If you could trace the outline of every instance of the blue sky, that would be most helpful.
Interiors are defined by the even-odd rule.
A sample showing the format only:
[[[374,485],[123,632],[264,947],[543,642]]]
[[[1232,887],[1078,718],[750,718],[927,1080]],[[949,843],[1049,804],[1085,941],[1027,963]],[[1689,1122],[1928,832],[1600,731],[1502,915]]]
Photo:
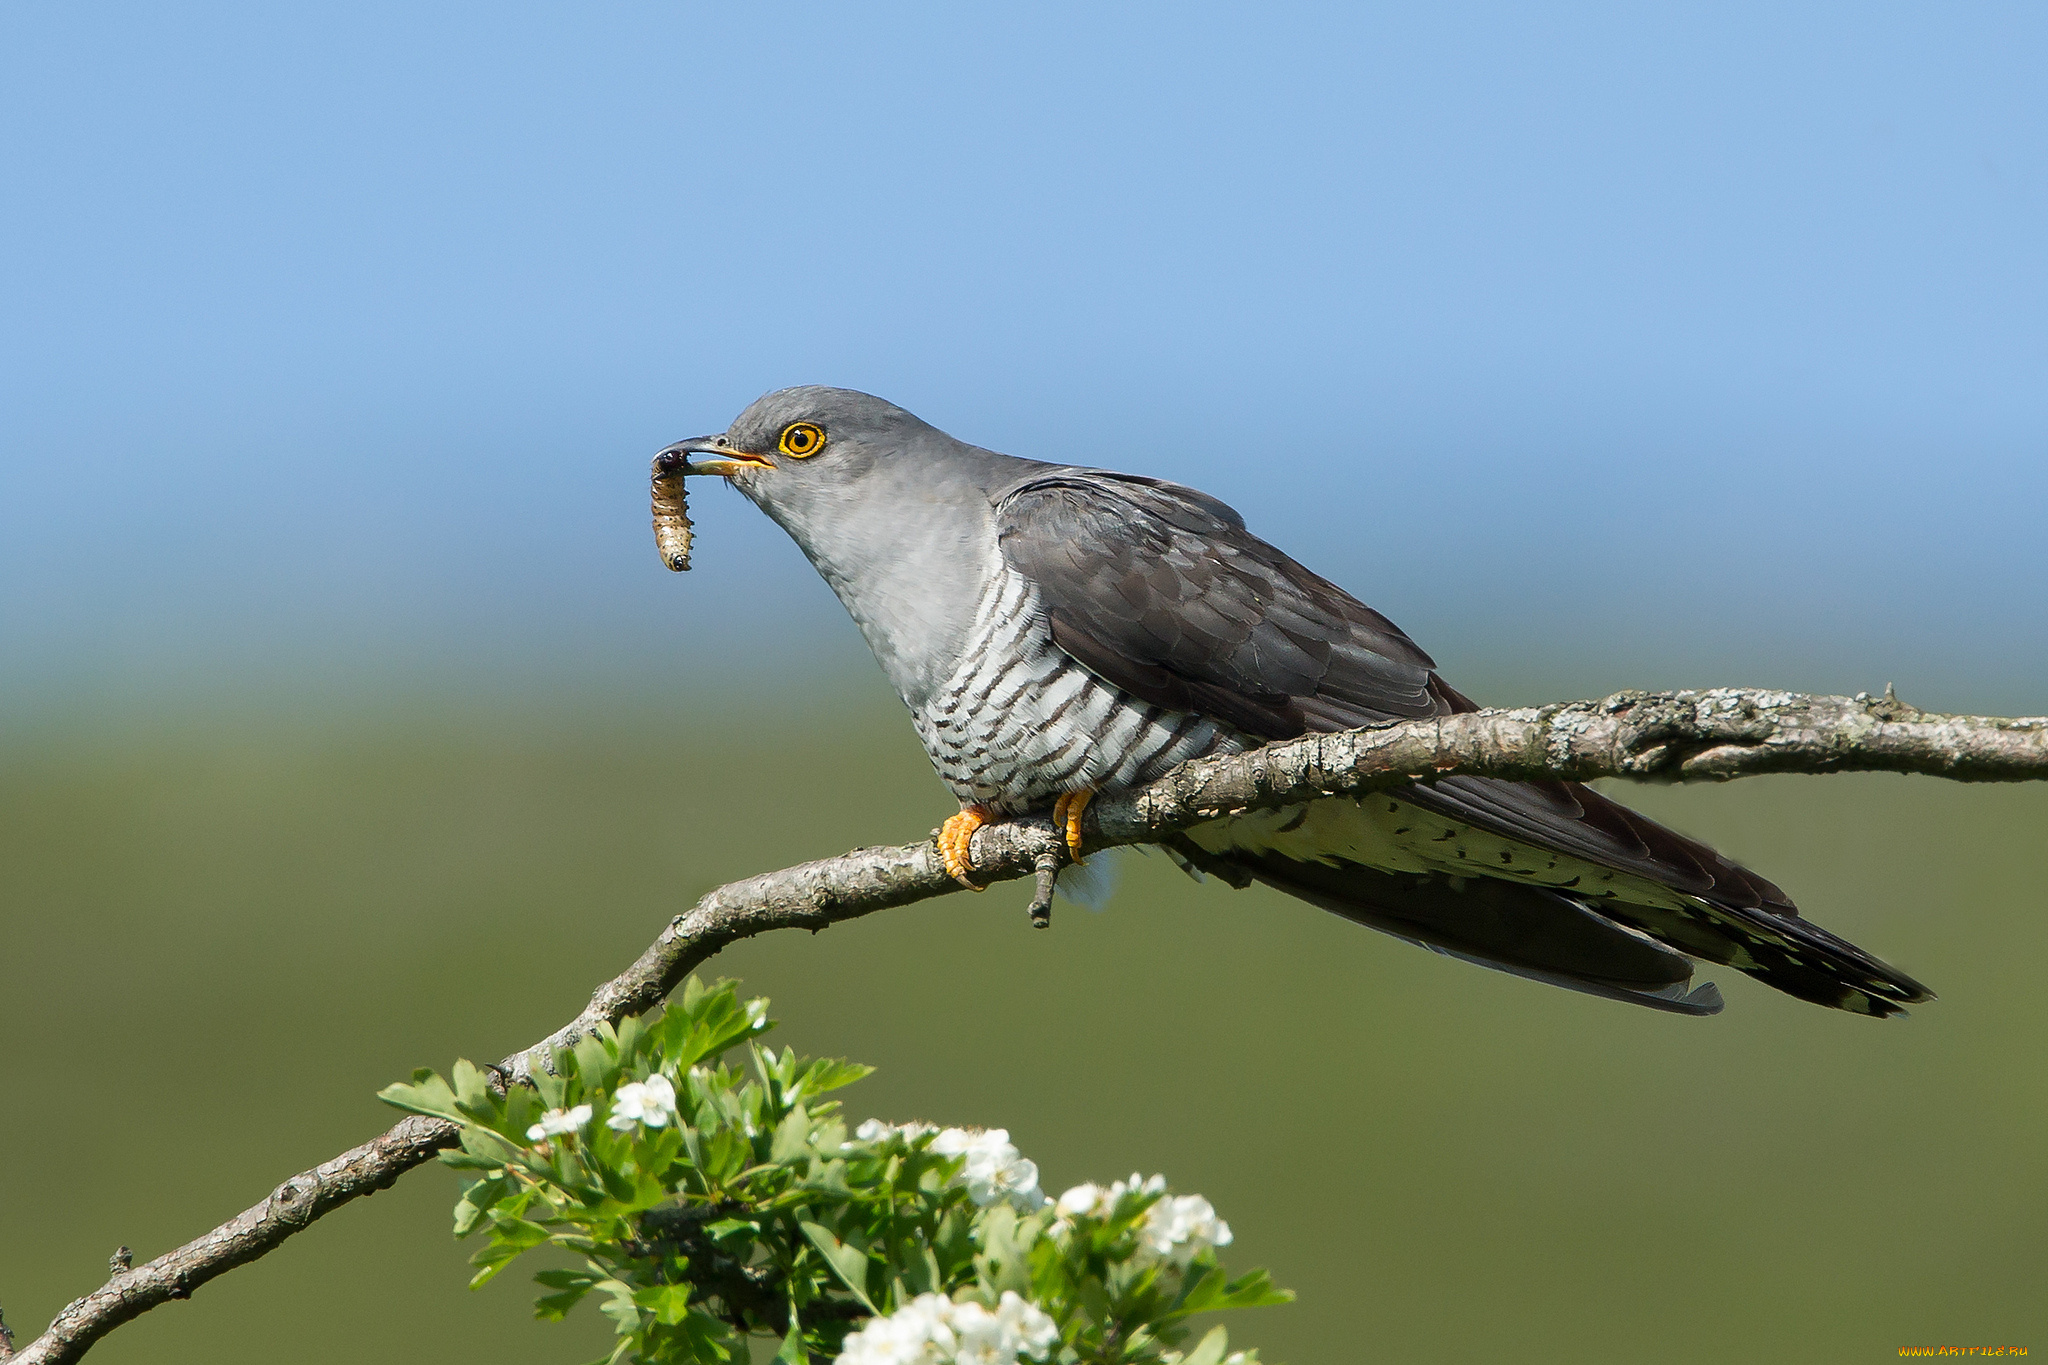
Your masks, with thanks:
[[[699,568],[680,579],[659,568],[646,522],[645,460],[663,441],[718,427],[761,390],[814,381],[878,391],[981,445],[1179,477],[1235,502],[1265,534],[1406,625],[1459,681],[1595,692],[1626,685],[1734,682],[1901,690],[1924,705],[2046,708],[2048,426],[2048,12],[2035,5],[1384,6],[85,5],[11,7],[0,22],[0,688],[19,699],[477,671],[503,678],[658,685],[682,666],[732,671],[858,657],[858,641],[791,545],[722,489],[698,492]]]

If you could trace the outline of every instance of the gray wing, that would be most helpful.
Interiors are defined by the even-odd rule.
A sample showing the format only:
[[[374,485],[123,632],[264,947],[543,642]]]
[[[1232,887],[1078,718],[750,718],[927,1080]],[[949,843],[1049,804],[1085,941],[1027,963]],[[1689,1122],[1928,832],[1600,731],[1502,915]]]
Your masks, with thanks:
[[[1026,479],[997,501],[998,535],[1005,561],[1041,587],[1055,643],[1097,674],[1154,704],[1205,713],[1268,741],[1391,719],[1422,717],[1472,707],[1443,686],[1428,655],[1387,619],[1246,531],[1239,514],[1211,497],[1163,481],[1086,470],[1063,470]]]
[[[1433,661],[1388,619],[1247,531],[1239,514],[1191,488],[1137,476],[1070,468],[1029,476],[997,496],[997,527],[1004,560],[1040,587],[1054,642],[1091,672],[1152,704],[1210,715],[1263,740],[1478,709],[1437,675]],[[1458,777],[1410,788],[1405,799],[1481,829],[1645,878],[1706,902],[1721,913],[1703,922],[1652,907],[1628,907],[1631,922],[1688,953],[1741,967],[1804,999],[1883,1014],[1888,1001],[1928,998],[1925,989],[1857,948],[1805,922],[1778,886],[1580,784]],[[1844,1003],[1844,978],[1858,1000]]]

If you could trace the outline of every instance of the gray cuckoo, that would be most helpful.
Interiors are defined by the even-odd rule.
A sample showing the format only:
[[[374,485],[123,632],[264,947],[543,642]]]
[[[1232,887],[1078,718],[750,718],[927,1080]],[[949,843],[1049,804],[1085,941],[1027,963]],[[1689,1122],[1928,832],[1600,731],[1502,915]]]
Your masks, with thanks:
[[[1159,479],[1018,458],[965,444],[890,403],[855,391],[799,386],[759,398],[724,433],[675,443],[656,458],[664,474],[721,474],[789,533],[845,605],[910,712],[932,762],[963,807],[939,836],[948,871],[972,887],[970,836],[987,819],[1048,807],[1078,857],[1081,812],[1094,793],[1148,783],[1179,762],[1321,731],[1477,709],[1438,676],[1432,659],[1386,618],[1250,533],[1232,508],[1196,490]],[[1327,798],[1196,826],[1168,846],[1182,866],[1265,883],[1351,920],[1448,955],[1558,986],[1674,1012],[1711,1015],[1723,1002],[1712,983],[1691,988],[1692,958],[1729,965],[1802,1000],[1877,1017],[1932,997],[1918,982],[1804,919],[1772,882],[1576,783],[1453,777],[1376,796]]]

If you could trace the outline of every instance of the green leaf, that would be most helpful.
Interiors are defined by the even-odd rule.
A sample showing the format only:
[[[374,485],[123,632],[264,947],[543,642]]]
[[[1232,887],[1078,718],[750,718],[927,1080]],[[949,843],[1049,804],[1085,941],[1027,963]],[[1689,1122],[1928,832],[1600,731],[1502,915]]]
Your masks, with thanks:
[[[754,1042],[749,1042],[748,1049],[756,1073],[765,1082],[769,1082],[782,1089],[786,1089],[794,1080],[795,1055],[793,1048],[779,1057],[773,1047],[765,1048]]]
[[[802,1104],[798,1104],[776,1127],[771,1146],[770,1160],[779,1163],[793,1162],[807,1150],[812,1122]]]
[[[514,1217],[496,1216],[493,1220],[492,1232],[495,1241],[513,1246],[515,1250],[523,1250],[546,1243],[551,1237],[551,1231],[542,1225]]]
[[[388,1104],[407,1111],[464,1123],[471,1121],[457,1106],[455,1096],[445,1080],[431,1070],[421,1069],[414,1072],[412,1084],[395,1084],[387,1086],[378,1093],[378,1098]]]
[[[954,1207],[943,1216],[933,1241],[933,1248],[942,1270],[942,1278],[949,1281],[955,1276],[966,1272],[972,1263],[974,1252],[969,1214],[964,1207]]]
[[[1010,1204],[996,1204],[984,1215],[981,1226],[982,1255],[976,1257],[976,1263],[984,1288],[997,1299],[1004,1290],[1011,1290],[1028,1297],[1030,1292],[1029,1247],[1037,1239],[1038,1227],[1035,1220],[1019,1219]]]
[[[1221,1324],[1211,1329],[1194,1350],[1183,1358],[1179,1365],[1220,1365],[1228,1348],[1227,1330]]]
[[[478,1126],[466,1117],[460,1138],[461,1151],[494,1167],[505,1165],[508,1159],[519,1155],[519,1149],[501,1135],[487,1128]]]
[[[792,1314],[792,1325],[773,1360],[773,1365],[808,1365],[809,1357],[803,1345],[802,1330],[796,1323]]]
[[[543,1321],[561,1321],[588,1294],[588,1288],[584,1287],[538,1297],[534,1303],[534,1317]]]
[[[528,1070],[535,1089],[547,1108],[568,1108],[566,1078],[557,1072],[552,1049],[542,1046],[527,1053]]]
[[[631,1287],[616,1279],[605,1279],[597,1282],[592,1288],[602,1290],[608,1298],[599,1310],[614,1321],[617,1335],[628,1337],[639,1331],[643,1324],[643,1317]]]
[[[465,1059],[457,1059],[451,1071],[451,1083],[457,1107],[467,1115],[479,1121],[487,1122],[496,1117],[498,1109],[484,1075],[475,1065]]]
[[[646,1036],[644,1016],[634,1015],[620,1020],[615,1029],[617,1055],[622,1065],[630,1062],[640,1055]]]
[[[455,1169],[487,1171],[496,1171],[502,1169],[505,1163],[501,1160],[483,1157],[458,1149],[448,1149],[439,1153],[437,1159],[443,1164]]]
[[[1078,1300],[1085,1317],[1092,1322],[1107,1325],[1114,1315],[1107,1287],[1097,1278],[1090,1276],[1082,1281],[1079,1289]]]
[[[734,1355],[732,1347],[737,1345],[741,1351],[747,1349],[735,1340],[724,1323],[700,1309],[693,1308],[679,1326],[685,1350],[690,1353],[677,1358],[684,1361],[707,1362],[721,1362],[731,1360]]]
[[[539,1119],[543,1105],[540,1097],[534,1090],[515,1085],[497,1105],[495,1123],[500,1131],[523,1139],[528,1128]]]
[[[606,1196],[617,1205],[631,1207],[637,1203],[641,1184],[636,1176],[607,1167],[599,1173]]]
[[[1180,1315],[1228,1309],[1269,1306],[1292,1302],[1296,1296],[1292,1291],[1275,1288],[1268,1271],[1257,1270],[1228,1283],[1221,1271],[1213,1271],[1185,1291],[1175,1310]]]
[[[837,1118],[828,1118],[814,1127],[811,1141],[816,1148],[823,1151],[838,1152],[847,1141],[848,1131],[845,1124]],[[830,1110],[838,1109],[838,1101],[829,1101],[820,1108]]]
[[[534,1278],[537,1283],[559,1292],[537,1298],[534,1307],[535,1317],[542,1320],[559,1321],[583,1298],[598,1281],[600,1277],[589,1272],[568,1270],[548,1270],[537,1273]]]
[[[844,1285],[868,1311],[880,1317],[880,1311],[868,1296],[866,1282],[869,1259],[865,1250],[841,1241],[830,1229],[812,1221],[800,1221],[799,1226],[807,1238],[817,1249]]]
[[[818,1059],[813,1061],[800,1082],[800,1091],[807,1100],[854,1082],[874,1073],[874,1067],[837,1059]]]
[[[471,1257],[471,1264],[479,1267],[468,1284],[472,1290],[479,1288],[493,1278],[502,1268],[527,1248],[523,1246],[494,1242],[482,1248]]]
[[[480,1207],[465,1200],[457,1203],[454,1214],[453,1235],[458,1239],[468,1236],[483,1221],[485,1210]]]
[[[760,1235],[760,1223],[753,1221],[729,1218],[707,1224],[703,1229],[703,1233],[715,1241],[723,1241],[743,1235],[750,1241]]]
[[[683,1041],[668,1050],[668,1060],[681,1070],[717,1056],[740,1041],[765,1031],[767,1021],[763,1016],[762,1027],[757,1028],[751,1010],[757,1005],[765,1011],[766,1001],[751,1002],[743,1008],[734,995],[735,982],[723,981],[691,1001],[686,988],[685,1011],[690,1023]]]
[[[467,1236],[479,1226],[488,1210],[515,1188],[516,1182],[507,1177],[500,1176],[474,1182],[464,1192],[456,1206],[454,1217],[454,1235],[459,1238]]]
[[[695,1126],[683,1125],[678,1130],[682,1145],[682,1152],[690,1165],[701,1170],[705,1164],[700,1132]]]
[[[674,1326],[683,1322],[689,1313],[690,1285],[660,1285],[639,1290],[633,1296],[635,1303],[653,1312],[658,1323],[667,1326]]]
[[[617,1069],[614,1057],[597,1034],[591,1033],[578,1038],[573,1046],[578,1073],[589,1090],[610,1089],[617,1078]]]
[[[902,1296],[906,1299],[928,1292],[944,1292],[945,1282],[934,1251],[916,1241],[907,1239],[903,1244],[892,1249],[891,1262],[900,1273],[901,1280],[908,1293]]]
[[[803,1183],[803,1189],[841,1200],[851,1197],[854,1193],[848,1181],[848,1162],[840,1158],[835,1158],[818,1165],[814,1165],[810,1174]]]
[[[639,1160],[643,1171],[653,1176],[664,1176],[682,1150],[684,1140],[681,1130],[672,1123],[657,1129],[643,1130]]]
[[[702,1166],[705,1175],[712,1183],[721,1185],[729,1181],[748,1165],[752,1154],[751,1145],[745,1137],[733,1128],[722,1128],[709,1136],[702,1144],[703,1153]]]

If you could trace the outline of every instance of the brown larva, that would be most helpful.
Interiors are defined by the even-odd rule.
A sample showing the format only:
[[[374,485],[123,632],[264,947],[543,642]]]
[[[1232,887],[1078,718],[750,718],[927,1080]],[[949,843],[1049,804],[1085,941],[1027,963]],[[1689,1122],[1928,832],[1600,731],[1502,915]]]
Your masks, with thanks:
[[[673,571],[687,571],[690,567],[689,560],[692,542],[692,524],[687,513],[683,473],[679,468],[665,469],[663,459],[655,460],[651,485],[653,524],[658,552],[666,566]]]

